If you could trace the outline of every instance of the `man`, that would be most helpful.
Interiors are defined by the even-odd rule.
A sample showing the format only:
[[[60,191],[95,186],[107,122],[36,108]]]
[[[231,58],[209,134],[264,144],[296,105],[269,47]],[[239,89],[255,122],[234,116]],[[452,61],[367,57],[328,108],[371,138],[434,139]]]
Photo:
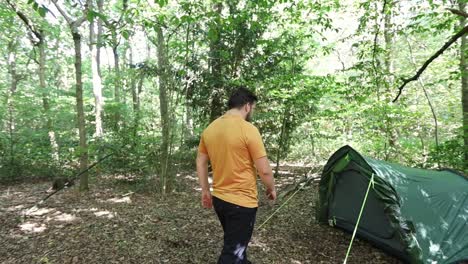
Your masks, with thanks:
[[[271,200],[276,200],[276,194],[273,175],[260,134],[257,128],[249,122],[251,118],[258,98],[246,88],[241,87],[230,96],[228,103],[228,111],[222,116],[211,123],[202,133],[197,158],[197,171],[202,192],[202,206],[209,209],[214,205],[215,210],[224,231],[224,245],[220,256],[217,264],[248,264],[246,250],[252,235],[258,203],[256,178],[257,171],[266,188],[267,197]],[[208,179],[208,161],[210,161],[213,169],[213,192],[211,195]]]

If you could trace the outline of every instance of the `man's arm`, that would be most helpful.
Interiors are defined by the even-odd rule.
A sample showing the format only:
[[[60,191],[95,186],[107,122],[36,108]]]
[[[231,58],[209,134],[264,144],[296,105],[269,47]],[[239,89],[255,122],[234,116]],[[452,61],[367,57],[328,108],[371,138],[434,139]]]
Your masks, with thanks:
[[[208,155],[200,152],[198,152],[196,162],[197,170],[197,174],[199,179],[199,183],[202,190],[202,206],[205,208],[211,208],[212,206],[212,201],[209,184],[208,179],[208,163],[209,159]]]
[[[268,158],[265,156],[255,160],[255,165],[257,169],[259,175],[267,190],[267,195],[270,200],[275,200],[276,198],[276,192],[274,179],[273,174]]]

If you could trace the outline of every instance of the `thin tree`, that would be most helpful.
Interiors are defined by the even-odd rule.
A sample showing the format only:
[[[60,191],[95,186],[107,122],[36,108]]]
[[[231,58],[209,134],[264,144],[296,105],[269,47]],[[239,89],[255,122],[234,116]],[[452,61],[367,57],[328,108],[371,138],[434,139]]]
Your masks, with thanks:
[[[167,187],[168,177],[169,150],[170,130],[169,132],[170,125],[168,107],[167,91],[169,83],[169,66],[167,58],[167,51],[166,51],[164,35],[162,29],[160,25],[156,25],[157,41],[157,56],[158,60],[159,80],[159,91],[160,109],[162,132],[161,157],[160,170],[160,178],[161,190],[164,195]]]
[[[213,13],[215,17],[214,21],[210,24],[210,30],[211,34],[208,34],[210,39],[210,53],[209,51],[210,57],[209,63],[210,65],[212,82],[213,88],[211,96],[211,104],[210,121],[214,120],[222,114],[222,99],[224,95],[223,87],[222,72],[222,50],[221,32],[222,28],[221,21],[221,15],[223,7],[223,3],[216,1],[213,5]]]
[[[464,149],[464,170],[468,171],[468,72],[466,59],[467,57],[467,42],[466,33],[461,37],[460,52],[460,61],[461,83],[462,98],[463,120],[463,127]],[[465,15],[460,15],[460,28],[466,28],[466,4],[466,0],[459,0],[459,8]]]
[[[128,7],[128,0],[122,0],[122,9],[119,17],[117,21],[107,18],[103,15],[99,16],[99,22],[104,24],[104,25],[110,33],[111,37],[110,44],[112,48],[114,65],[114,71],[115,75],[114,80],[114,100],[116,104],[120,104],[121,100],[122,79],[121,75],[120,58],[118,51],[118,49],[121,43],[121,38],[118,31],[125,26],[123,18],[126,11]],[[120,111],[118,107],[114,116],[114,126],[116,130],[120,129],[118,125],[121,118]],[[98,10],[101,15],[103,11],[103,0],[98,0]],[[98,33],[99,31],[99,23],[98,26]]]
[[[79,145],[78,152],[80,156],[80,170],[85,171],[88,166],[88,151],[86,131],[84,111],[83,100],[82,66],[81,45],[81,39],[82,37],[79,31],[79,28],[86,20],[89,9],[92,5],[91,0],[87,0],[84,6],[83,15],[76,19],[72,19],[70,15],[57,3],[57,0],[51,0],[57,9],[66,21],[70,30],[73,39],[75,54],[75,79],[77,119],[79,134]],[[80,175],[80,191],[86,191],[89,189],[88,182],[88,171]]]
[[[92,19],[89,26],[89,32],[91,56],[92,79],[94,99],[95,99],[95,135],[98,139],[103,136],[103,121],[102,123],[103,105],[104,103],[102,93],[102,82],[100,74],[99,46],[98,39],[100,39],[99,30],[97,35],[96,32],[96,19],[100,21],[101,20],[97,17]],[[88,6],[89,10],[93,10],[93,6]],[[93,5],[93,0],[89,2]]]

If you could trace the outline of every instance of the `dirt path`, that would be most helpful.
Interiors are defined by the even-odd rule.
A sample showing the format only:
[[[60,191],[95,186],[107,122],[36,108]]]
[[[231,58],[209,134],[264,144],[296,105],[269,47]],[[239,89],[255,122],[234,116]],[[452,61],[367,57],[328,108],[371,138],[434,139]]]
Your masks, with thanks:
[[[24,211],[45,195],[44,191],[50,186],[46,183],[0,186],[0,263],[172,263],[214,263],[222,245],[222,230],[213,211],[199,208],[199,195],[195,188],[194,175],[179,176],[180,180],[186,183],[188,191],[175,193],[163,199],[150,195],[129,193],[128,189],[115,187],[115,180],[101,180],[99,184],[94,184],[87,196],[80,196],[74,188],[62,192],[52,197],[35,211],[23,217]],[[316,186],[311,186],[298,193],[262,230],[256,230],[249,248],[249,257],[253,263],[260,264],[281,263],[341,263],[351,236],[336,229],[316,224],[313,214],[317,193]],[[358,240],[354,244],[349,263],[401,263],[365,242]],[[275,208],[261,198],[257,219],[257,226],[267,218]],[[293,176],[285,175],[282,180],[291,182],[295,180]]]

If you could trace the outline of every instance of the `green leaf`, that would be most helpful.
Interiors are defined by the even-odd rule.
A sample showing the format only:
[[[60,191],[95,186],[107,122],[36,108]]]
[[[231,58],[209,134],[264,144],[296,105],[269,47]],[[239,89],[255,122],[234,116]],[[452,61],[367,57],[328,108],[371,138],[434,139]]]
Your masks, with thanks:
[[[87,19],[90,23],[91,22],[97,17],[104,21],[107,21],[107,16],[104,15],[104,14],[91,10],[90,10],[87,15]]]
[[[155,0],[155,4],[156,3],[161,7],[163,7],[167,5],[168,4],[168,0]]]
[[[43,6],[39,7],[38,11],[41,17],[45,17],[46,14],[48,10],[44,7]]]
[[[183,15],[180,20],[184,23],[191,23],[195,20],[191,17],[193,16]]]
[[[125,30],[121,32],[122,36],[127,40],[129,39],[129,32],[126,30]]]
[[[95,11],[93,11],[94,15],[94,16],[99,18],[103,21],[107,21],[108,19],[106,15]]]
[[[93,22],[93,21],[96,16],[96,12],[95,12],[91,10],[87,13],[87,19],[89,22]]]
[[[164,24],[165,22],[165,16],[164,15],[160,15],[159,17],[158,15],[158,20],[160,24]]]
[[[216,30],[214,28],[210,28],[208,31],[208,39],[212,41],[216,41],[218,39],[218,35]]]

